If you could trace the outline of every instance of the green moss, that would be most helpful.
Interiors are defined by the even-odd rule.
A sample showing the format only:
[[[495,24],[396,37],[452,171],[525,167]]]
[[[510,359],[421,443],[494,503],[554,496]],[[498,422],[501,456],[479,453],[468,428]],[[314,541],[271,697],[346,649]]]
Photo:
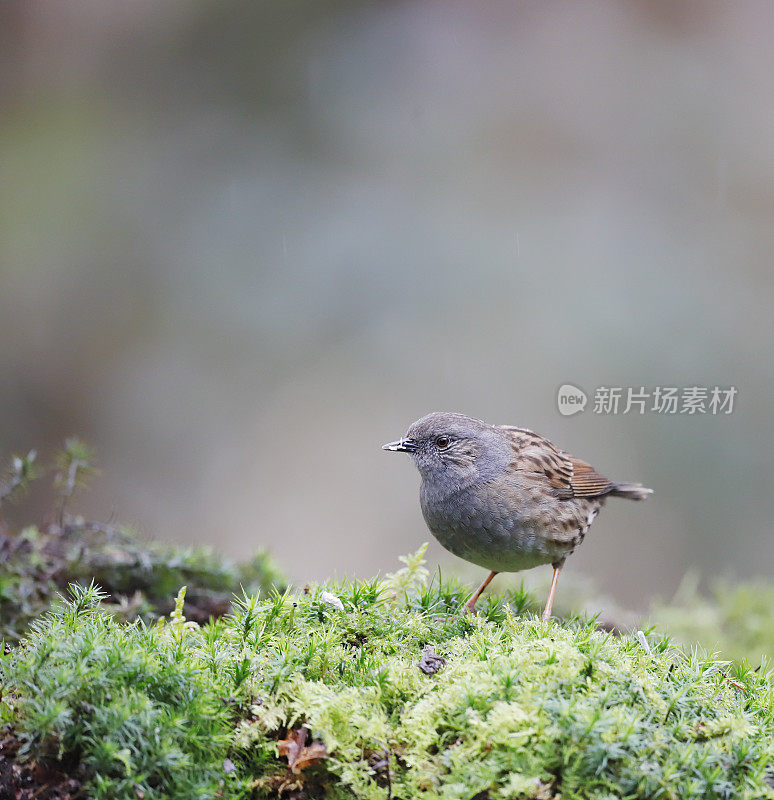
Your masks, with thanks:
[[[79,590],[34,626],[33,634],[5,657],[2,674],[5,719],[30,756],[81,765],[95,797],[158,797],[277,797],[378,798],[637,798],[774,798],[764,774],[774,759],[774,709],[771,678],[765,671],[734,667],[698,653],[688,654],[651,632],[646,649],[636,637],[616,637],[598,630],[592,621],[546,622],[514,613],[524,596],[491,599],[484,614],[472,620],[455,614],[465,595],[455,584],[430,585],[403,573],[384,581],[354,582],[311,588],[307,593],[244,597],[229,616],[200,628],[177,613],[163,625],[120,624],[97,607],[95,592]],[[301,761],[294,772],[279,752],[303,725],[309,730],[306,744],[325,759]],[[418,667],[425,646],[446,660],[434,675]]]
[[[72,582],[86,585],[94,579],[108,595],[106,605],[124,621],[139,617],[149,622],[170,610],[170,599],[182,584],[188,585],[189,616],[201,622],[228,612],[233,591],[240,586],[251,592],[266,591],[273,586],[283,587],[286,581],[267,553],[259,552],[250,562],[237,564],[204,547],[189,548],[143,540],[126,526],[91,522],[68,512],[68,507],[96,472],[92,450],[79,440],[72,437],[56,457],[50,489],[54,495],[53,507],[46,516],[56,520],[48,525],[29,524],[18,531],[0,515],[0,635],[7,640],[16,641],[23,635],[29,623],[45,611],[54,597]],[[31,484],[47,475],[47,470],[38,463],[35,450],[24,456],[13,456],[0,479],[0,512],[6,503],[21,501]]]
[[[285,580],[269,555],[261,551],[249,562],[236,563],[205,547],[189,548],[142,540],[129,529],[94,526],[76,520],[62,530],[55,527],[43,534],[33,525],[16,534],[0,533],[0,635],[12,641],[22,637],[30,622],[45,611],[54,597],[73,582],[85,585],[94,580],[108,593],[107,606],[123,620],[140,617],[149,622],[170,611],[170,599],[182,584],[189,587],[189,616],[203,622],[211,616],[219,616],[229,611],[233,588],[241,586],[251,592],[266,591],[273,586],[284,586]]]
[[[683,582],[675,598],[670,603],[660,602],[654,604],[648,616],[651,621],[685,643],[699,643],[709,651],[719,651],[723,657],[739,662],[759,663],[762,657],[774,660],[774,587],[762,581],[755,581],[733,584],[727,581],[717,581],[708,596],[698,592],[698,577],[689,574]]]
[[[4,712],[23,744],[19,754],[53,758],[78,765],[90,779],[89,795],[98,798],[138,797],[137,788],[174,787],[168,797],[206,797],[219,774],[215,760],[227,743],[227,715],[196,660],[187,657],[182,648],[186,631],[174,627],[146,629],[143,625],[124,626],[98,608],[98,592],[74,588],[71,601],[56,608],[33,626],[32,637],[13,651],[4,667]],[[14,686],[9,698],[9,682]]]

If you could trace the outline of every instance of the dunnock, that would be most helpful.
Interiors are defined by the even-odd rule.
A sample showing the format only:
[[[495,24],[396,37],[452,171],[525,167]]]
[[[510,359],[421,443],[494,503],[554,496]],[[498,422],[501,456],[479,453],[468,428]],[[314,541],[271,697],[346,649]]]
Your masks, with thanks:
[[[495,426],[459,413],[434,412],[413,423],[403,439],[384,445],[382,449],[409,453],[422,476],[420,498],[422,513],[431,532],[443,546],[457,556],[492,571],[466,604],[471,613],[479,596],[498,572],[514,572],[550,563],[555,571],[542,619],[550,618],[558,577],[565,561],[582,541],[608,495],[642,501],[653,491],[636,483],[616,483],[597,473],[590,465],[562,451],[540,435],[526,429],[509,426]]]

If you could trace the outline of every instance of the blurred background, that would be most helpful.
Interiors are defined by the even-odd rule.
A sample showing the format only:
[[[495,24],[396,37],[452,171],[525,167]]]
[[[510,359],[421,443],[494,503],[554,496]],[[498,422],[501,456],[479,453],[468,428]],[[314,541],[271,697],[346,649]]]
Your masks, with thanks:
[[[398,557],[429,538],[418,507],[418,476],[408,459],[379,450],[429,410],[444,409],[533,428],[618,480],[640,480],[657,491],[646,505],[611,502],[568,567],[633,609],[674,592],[685,572],[768,577],[774,564],[772,447],[774,252],[774,7],[764,2],[517,2],[263,2],[71,0],[67,3],[3,3],[0,18],[0,455],[37,448],[45,462],[67,435],[77,434],[95,447],[103,474],[79,504],[85,514],[128,522],[160,540],[210,544],[237,558],[267,546],[295,581],[393,570]],[[737,386],[739,393],[732,415],[640,415],[558,414],[555,391],[568,381],[592,393],[597,386]],[[453,571],[461,566],[432,541],[429,560]]]

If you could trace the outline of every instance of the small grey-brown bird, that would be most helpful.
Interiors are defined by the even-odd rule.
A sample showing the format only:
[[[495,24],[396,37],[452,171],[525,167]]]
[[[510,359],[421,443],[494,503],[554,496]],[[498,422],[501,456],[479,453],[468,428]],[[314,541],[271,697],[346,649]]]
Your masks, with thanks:
[[[597,473],[593,467],[554,446],[549,440],[527,429],[510,426],[496,426],[458,413],[434,412],[413,423],[403,439],[383,445],[383,449],[409,453],[421,475],[420,502],[423,516],[432,534],[448,551],[491,572],[468,601],[467,608],[473,614],[477,599],[498,572],[514,572],[550,563],[554,570],[543,619],[550,619],[558,578],[564,562],[584,538],[607,496],[643,501],[653,490],[636,483],[617,483]]]

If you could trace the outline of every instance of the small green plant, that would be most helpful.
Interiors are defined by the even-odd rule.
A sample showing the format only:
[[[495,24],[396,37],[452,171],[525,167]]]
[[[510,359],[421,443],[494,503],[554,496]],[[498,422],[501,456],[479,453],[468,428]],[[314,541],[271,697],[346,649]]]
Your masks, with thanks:
[[[405,565],[394,573],[389,573],[386,577],[386,586],[397,595],[409,595],[419,591],[425,586],[429,572],[426,566],[425,554],[429,544],[425,542],[412,554],[399,556],[399,560]]]
[[[65,527],[67,506],[78,490],[86,487],[89,478],[98,473],[94,463],[94,454],[92,449],[75,436],[66,440],[64,447],[57,458],[57,470],[54,480],[54,486],[58,495],[58,522],[60,529]]]
[[[36,462],[37,454],[35,450],[31,450],[24,456],[13,455],[6,470],[6,476],[0,483],[0,507],[4,501],[18,500],[27,490],[30,484],[40,476],[40,470]]]

